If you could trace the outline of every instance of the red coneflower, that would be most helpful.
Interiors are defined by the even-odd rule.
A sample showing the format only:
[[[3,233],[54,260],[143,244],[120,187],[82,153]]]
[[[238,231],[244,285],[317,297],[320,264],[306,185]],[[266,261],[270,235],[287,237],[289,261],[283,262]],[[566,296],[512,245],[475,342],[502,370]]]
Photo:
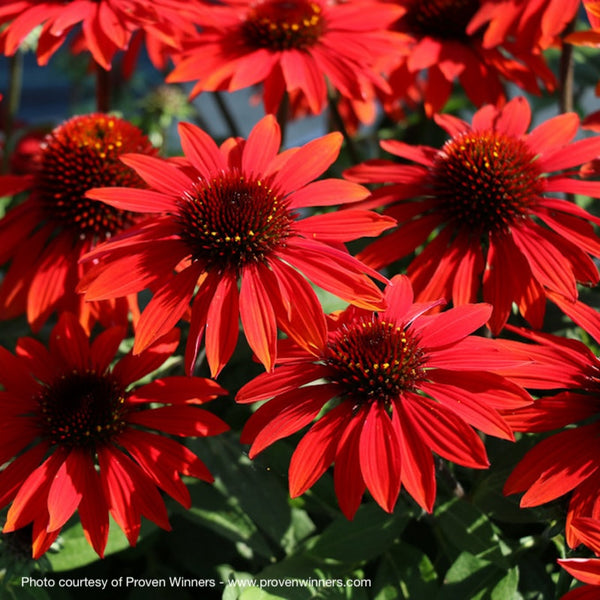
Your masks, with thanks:
[[[263,364],[270,370],[275,359],[277,327],[309,344],[319,345],[325,334],[325,320],[319,301],[307,281],[296,269],[319,286],[348,301],[373,308],[382,306],[382,293],[365,273],[379,276],[347,253],[342,244],[365,235],[377,235],[396,221],[365,210],[355,210],[317,215],[300,220],[298,211],[306,207],[336,205],[365,199],[369,192],[360,185],[336,179],[314,180],[330,166],[339,153],[342,137],[337,132],[279,154],[280,130],[273,116],[266,116],[254,127],[247,140],[230,138],[219,148],[207,134],[191,124],[181,123],[180,132],[185,158],[167,161],[144,155],[131,154],[121,159],[144,179],[152,189],[109,188],[93,190],[87,195],[121,209],[154,213],[158,215],[91,252],[87,259],[99,260],[80,284],[88,299],[112,298],[151,287],[155,293],[137,324],[134,352],[139,352],[177,324],[194,296],[186,354],[186,372],[193,368],[205,327],[207,356],[213,377],[218,374],[231,356],[238,338],[238,314],[249,344]]]
[[[394,60],[397,36],[386,29],[400,13],[395,6],[372,0],[361,0],[353,2],[326,2],[322,0],[293,0],[285,2],[274,0],[226,0],[218,5],[210,5],[196,20],[202,28],[196,39],[186,44],[186,50],[179,56],[174,56],[176,66],[167,81],[185,81],[198,80],[192,91],[192,97],[203,91],[227,90],[234,91],[259,83],[264,83],[263,94],[266,112],[276,113],[285,91],[304,94],[310,111],[317,114],[323,110],[327,96],[327,81],[344,97],[359,100],[363,98],[361,81],[366,81],[388,89],[378,70]]]
[[[414,303],[411,285],[406,276],[395,276],[385,291],[388,308],[378,313],[352,307],[330,318],[328,337],[323,346],[310,352],[295,347],[289,355],[282,353],[280,364],[273,372],[260,375],[240,389],[236,399],[240,404],[270,399],[250,417],[242,431],[241,442],[252,444],[249,455],[253,457],[269,445],[300,430],[321,415],[299,443],[292,457],[289,472],[290,495],[295,498],[312,486],[333,462],[335,490],[341,509],[348,518],[353,518],[366,487],[383,510],[392,512],[402,485],[427,512],[432,510],[436,494],[435,468],[432,452],[458,464],[474,468],[486,468],[488,464],[485,448],[474,428],[497,437],[513,440],[512,430],[498,412],[530,404],[531,400],[523,388],[493,371],[513,366],[514,360],[493,340],[469,335],[486,322],[492,309],[484,304],[457,307],[435,315],[424,315],[441,301],[423,304]]]
[[[9,175],[0,177],[0,195],[13,195],[22,191],[29,191],[28,198],[5,215],[0,221],[0,234],[2,241],[0,264],[11,263],[0,287],[0,318],[7,319],[25,312],[32,329],[36,332],[52,313],[68,310],[78,315],[87,331],[98,321],[106,325],[127,323],[129,310],[138,311],[135,296],[110,302],[84,303],[75,288],[84,269],[77,260],[96,244],[122,231],[138,220],[139,216],[85,198],[86,191],[97,186],[122,185],[144,188],[144,183],[135,172],[119,160],[120,154],[132,152],[156,153],[147,137],[136,127],[121,118],[96,113],[72,118],[53,130],[40,146],[38,156],[29,161],[35,172],[24,176]]]
[[[142,0],[74,0],[67,2],[60,0],[5,0],[0,7],[0,25],[8,24],[0,36],[0,50],[6,55],[13,55],[23,42],[27,35],[37,27],[42,26],[37,45],[37,56],[39,65],[45,65],[74,29],[79,36],[73,41],[78,48],[88,50],[99,65],[108,70],[117,51],[127,49],[135,33],[140,32],[147,34],[151,40],[150,49],[160,40],[161,45],[174,48],[178,47],[184,34],[189,34],[191,25],[186,16],[191,17],[189,1],[183,0],[156,0],[149,2]],[[156,51],[150,51],[150,57],[158,56]]]
[[[599,280],[598,271],[591,258],[600,255],[600,242],[591,223],[600,224],[600,220],[562,196],[569,193],[600,197],[600,182],[579,180],[575,167],[600,155],[600,136],[573,142],[580,119],[572,112],[548,120],[527,134],[531,116],[527,100],[517,97],[501,109],[488,105],[475,114],[471,125],[450,115],[436,115],[435,120],[451,137],[440,150],[425,146],[411,146],[399,141],[381,141],[382,149],[418,164],[404,165],[387,160],[372,161],[350,169],[345,174],[350,179],[363,182],[390,183],[375,192],[368,206],[391,205],[384,213],[397,219],[400,225],[397,230],[377,241],[357,257],[374,268],[383,267],[425,245],[407,271],[420,302],[443,297],[457,305],[477,301],[479,290],[483,290],[483,300],[494,307],[489,324],[493,333],[498,333],[506,323],[514,302],[521,313],[534,328],[541,328],[547,298],[599,340],[600,336],[599,314],[578,301],[577,283],[595,285]],[[429,243],[432,232],[438,233]]]
[[[508,478],[504,488],[504,494],[525,492],[521,500],[521,507],[538,506],[571,492],[566,525],[566,538],[569,545],[574,548],[581,540],[571,523],[578,517],[600,518],[600,467],[597,458],[600,447],[600,421],[596,418],[600,413],[600,359],[582,343],[576,340],[518,329],[520,334],[538,343],[537,348],[523,348],[522,358],[538,362],[538,371],[544,375],[539,389],[567,390],[552,396],[542,397],[529,407],[515,411],[505,417],[515,431],[532,432],[554,431],[576,423],[585,423],[575,427],[564,429],[542,440],[526,453]]]
[[[510,82],[531,93],[539,93],[538,78],[549,89],[553,89],[554,77],[540,53],[533,51],[531,45],[524,50],[511,39],[493,39],[493,44],[484,38],[485,28],[481,23],[476,29],[470,28],[471,21],[487,3],[483,0],[436,0],[425,2],[418,0],[395,0],[395,4],[405,12],[393,28],[404,36],[403,59],[390,76],[394,97],[403,98],[406,78],[409,73],[417,80],[422,81],[426,113],[431,115],[441,110],[450,96],[454,82],[459,82],[469,99],[478,107],[488,103],[497,104],[505,101],[504,84]],[[502,13],[516,18],[521,15],[522,10],[511,2]],[[400,71],[402,76],[396,77],[396,71]]]
[[[575,18],[580,4],[580,0],[484,0],[467,28],[469,34],[475,32],[482,26],[487,24],[483,37],[483,46],[489,48],[501,45],[507,39],[524,51],[535,52],[546,49],[556,43],[559,35],[563,32],[566,26]],[[583,5],[588,3],[584,0]]]
[[[178,436],[204,436],[220,434],[229,427],[216,416],[197,406],[227,392],[209,379],[170,376],[136,388],[132,384],[158,368],[178,348],[179,332],[173,331],[137,356],[128,353],[110,369],[110,364],[125,333],[124,329],[117,327],[106,330],[91,343],[74,316],[64,312],[53,330],[48,349],[32,338],[20,338],[15,355],[0,347],[0,370],[2,418],[0,442],[0,464],[8,464],[0,473],[0,507],[11,503],[3,531],[12,532],[33,523],[33,555],[36,559],[46,551],[67,521],[77,509],[87,539],[99,556],[103,555],[109,528],[109,512],[125,534],[130,544],[135,545],[139,533],[142,515],[166,529],[170,528],[166,509],[159,489],[186,507],[190,507],[190,495],[179,475],[193,476],[209,482],[213,479],[205,465],[183,445],[159,433]]]

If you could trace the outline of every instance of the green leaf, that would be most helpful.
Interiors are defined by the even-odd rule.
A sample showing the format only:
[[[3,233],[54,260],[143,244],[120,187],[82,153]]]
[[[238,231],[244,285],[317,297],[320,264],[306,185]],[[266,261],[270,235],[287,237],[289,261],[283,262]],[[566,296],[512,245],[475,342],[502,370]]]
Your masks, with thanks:
[[[427,555],[412,545],[405,543],[400,543],[392,546],[382,558],[375,580],[375,600],[420,600],[424,598],[434,598],[438,590],[437,574],[433,565]]]
[[[510,553],[508,547],[502,542],[497,529],[477,507],[463,499],[454,498],[438,508],[435,513],[436,521],[448,542],[460,551],[465,551],[480,558],[484,558],[495,563],[504,568],[509,568],[505,555]]]
[[[259,467],[240,451],[239,443],[225,436],[219,436],[214,438],[203,439],[194,449],[216,477],[215,486],[228,500],[230,506],[235,505],[259,530],[279,545],[291,526],[291,510],[289,504],[287,491],[283,486],[280,479],[274,474]]]
[[[189,489],[192,497],[192,506],[188,511],[175,504],[175,510],[179,511],[182,516],[197,523],[205,526],[223,537],[239,544],[244,544],[254,553],[268,559],[272,559],[273,552],[253,521],[240,507],[235,497],[227,497],[214,487],[203,482],[198,481],[189,485]]]
[[[47,557],[54,571],[61,572],[81,567],[100,560],[98,556],[85,537],[81,524],[78,520],[77,522],[62,531],[59,539],[62,546],[61,550],[56,553],[48,552]],[[111,518],[108,539],[105,551],[105,557],[129,548],[129,544],[125,536],[119,527]],[[151,521],[143,520],[140,535],[140,540],[157,530],[157,526]]]
[[[519,572],[516,566],[508,571],[505,577],[503,577],[493,589],[491,593],[491,600],[522,600],[522,595],[518,592],[519,576]]]
[[[491,600],[490,592],[504,575],[504,571],[490,563],[467,552],[462,552],[447,572],[445,577],[443,587],[435,600],[455,600],[459,599],[478,600]]]
[[[349,521],[344,517],[339,517],[318,536],[313,537],[307,544],[307,550],[310,555],[327,560],[337,561],[348,564],[369,560],[379,555],[399,537],[412,515],[409,508],[403,505],[398,506],[395,513],[391,514],[386,513],[377,505],[372,503],[363,505],[359,508],[353,521]]]

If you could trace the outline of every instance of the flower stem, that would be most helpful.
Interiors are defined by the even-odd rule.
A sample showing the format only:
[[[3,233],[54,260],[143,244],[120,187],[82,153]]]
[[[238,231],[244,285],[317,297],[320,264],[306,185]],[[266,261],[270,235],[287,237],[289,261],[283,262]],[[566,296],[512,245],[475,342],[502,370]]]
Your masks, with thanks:
[[[107,113],[110,108],[111,86],[111,81],[110,72],[96,63],[96,105],[98,112]]]
[[[336,97],[330,92],[328,95],[328,99],[329,109],[333,124],[342,134],[346,142],[346,145],[351,161],[355,164],[362,162],[359,152],[353,139],[348,132],[343,119],[338,109]]]
[[[574,72],[573,49],[572,45],[563,41],[560,61],[559,74],[559,105],[561,113],[572,112],[574,109]],[[576,18],[574,19],[566,27],[562,37],[565,37],[574,31]]]
[[[215,91],[213,94],[218,107],[229,128],[230,132],[233,137],[240,137],[241,135],[239,128],[232,114],[229,109],[225,100],[219,91]]]
[[[276,118],[280,128],[282,144],[283,145],[285,141],[286,131],[288,120],[289,119],[290,107],[289,96],[286,90],[283,95],[277,113]]]
[[[13,132],[15,119],[19,109],[22,89],[23,75],[23,53],[18,50],[9,60],[9,84],[7,97],[5,101],[4,122],[5,144],[1,172],[5,173],[8,169],[9,159],[9,146]]]

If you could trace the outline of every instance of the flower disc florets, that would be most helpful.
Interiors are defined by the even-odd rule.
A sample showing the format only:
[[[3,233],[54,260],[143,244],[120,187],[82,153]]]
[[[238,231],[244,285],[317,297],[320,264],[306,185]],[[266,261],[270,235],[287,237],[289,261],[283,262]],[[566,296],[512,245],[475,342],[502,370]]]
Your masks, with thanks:
[[[125,395],[117,380],[107,373],[102,374],[92,370],[81,372],[74,370],[57,379],[39,393],[38,400],[43,421],[41,425],[52,444],[68,447],[95,447],[98,443],[107,442],[125,428],[125,421],[123,417]]]
[[[290,234],[293,217],[284,198],[266,182],[231,172],[209,181],[198,179],[193,188],[181,202],[178,220],[181,227],[181,237],[189,244],[193,260],[204,261],[207,269],[228,270],[236,271],[251,262],[263,262],[273,250],[280,248]]]
[[[314,45],[324,33],[324,24],[321,6],[317,3],[304,0],[289,0],[282,2],[275,0],[270,0],[259,4],[252,8],[247,17],[242,29],[246,39],[252,46],[269,49],[275,51],[292,49],[303,49]]]
[[[382,320],[375,315],[371,318],[362,318],[344,325],[333,333],[327,345],[325,361],[336,373],[332,380],[346,388],[346,397],[360,405],[365,401],[378,400],[388,403],[392,398],[397,398],[402,392],[415,390],[424,376],[424,367],[425,357],[416,340],[409,331],[394,323]]]
[[[103,240],[133,223],[132,214],[88,199],[84,194],[93,187],[117,186],[143,187],[143,182],[135,172],[121,162],[119,158],[122,154],[130,152],[155,153],[149,141],[138,128],[121,119],[103,114],[91,114],[70,119],[50,133],[42,146],[39,170],[36,174],[35,186],[48,220],[63,229],[72,230],[77,237]]]
[[[410,4],[405,19],[410,30],[414,33],[445,39],[459,39],[467,37],[466,28],[472,18],[480,7],[480,2],[476,0],[436,0],[425,2],[415,0]]]
[[[458,226],[484,232],[495,232],[505,230],[513,223],[525,216],[531,203],[543,190],[540,171],[532,152],[521,140],[493,131],[463,133],[449,140],[438,154],[432,167],[432,181],[433,195],[440,199],[442,209]]]

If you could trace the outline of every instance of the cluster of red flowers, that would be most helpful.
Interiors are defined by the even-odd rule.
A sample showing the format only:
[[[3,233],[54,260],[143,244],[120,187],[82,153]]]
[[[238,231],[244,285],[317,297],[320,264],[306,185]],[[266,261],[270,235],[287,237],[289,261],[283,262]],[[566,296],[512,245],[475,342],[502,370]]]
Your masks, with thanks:
[[[245,138],[231,137],[219,144],[196,124],[179,123],[182,157],[161,158],[144,133],[125,119],[102,112],[76,116],[56,127],[11,173],[0,176],[0,195],[18,198],[0,221],[0,319],[24,316],[34,335],[52,324],[48,347],[32,337],[20,337],[13,353],[1,347],[0,507],[9,506],[4,532],[33,525],[33,557],[44,554],[76,510],[92,548],[102,557],[111,515],[134,545],[143,515],[164,528],[170,527],[160,490],[187,507],[191,499],[180,475],[213,480],[207,468],[185,445],[168,438],[217,435],[229,426],[199,405],[227,393],[216,381],[235,353],[240,331],[265,372],[241,386],[235,400],[241,404],[266,401],[249,417],[240,436],[251,458],[277,441],[311,426],[299,441],[289,464],[289,496],[303,495],[334,463],[334,488],[342,513],[352,520],[366,491],[385,511],[392,512],[403,488],[424,511],[432,512],[436,497],[436,459],[480,470],[489,465],[481,433],[513,441],[517,432],[557,431],[532,448],[506,481],[505,494],[524,492],[522,506],[536,506],[570,493],[565,536],[572,549],[582,543],[600,554],[599,446],[600,361],[583,342],[542,333],[548,301],[600,344],[600,314],[580,298],[580,287],[599,284],[600,219],[573,200],[576,195],[600,199],[595,162],[600,155],[600,136],[578,138],[580,119],[573,111],[546,120],[530,130],[531,108],[525,97],[506,98],[506,82],[530,94],[554,90],[557,84],[543,52],[557,42],[579,8],[579,1],[535,0],[386,1],[262,0],[185,1],[90,0],[0,1],[0,51],[13,55],[38,24],[37,58],[44,66],[71,33],[75,51],[88,51],[98,69],[110,70],[120,50],[128,67],[143,43],[157,68],[174,62],[167,82],[195,81],[190,95],[260,86],[266,114]],[[440,148],[388,139],[380,145],[392,158],[354,162],[339,179],[326,173],[338,158],[344,139],[337,131],[282,152],[282,126],[292,112],[320,114],[327,106],[351,128],[373,116],[376,102],[392,118],[416,104],[444,130],[447,139]],[[179,324],[185,322],[183,373],[134,386],[179,350]],[[469,121],[441,112],[457,83],[477,109]],[[567,559],[560,564],[583,582],[600,584],[598,559]],[[325,315],[315,287],[349,303],[346,309]],[[114,363],[120,343],[132,327],[133,349]],[[378,238],[353,256],[345,246],[365,237]],[[572,35],[572,43],[597,43],[597,31]],[[593,27],[598,24],[598,2],[584,2]],[[212,380],[193,375],[205,354]],[[151,297],[140,309],[138,294],[146,289]],[[568,599],[588,597],[575,589]]]

